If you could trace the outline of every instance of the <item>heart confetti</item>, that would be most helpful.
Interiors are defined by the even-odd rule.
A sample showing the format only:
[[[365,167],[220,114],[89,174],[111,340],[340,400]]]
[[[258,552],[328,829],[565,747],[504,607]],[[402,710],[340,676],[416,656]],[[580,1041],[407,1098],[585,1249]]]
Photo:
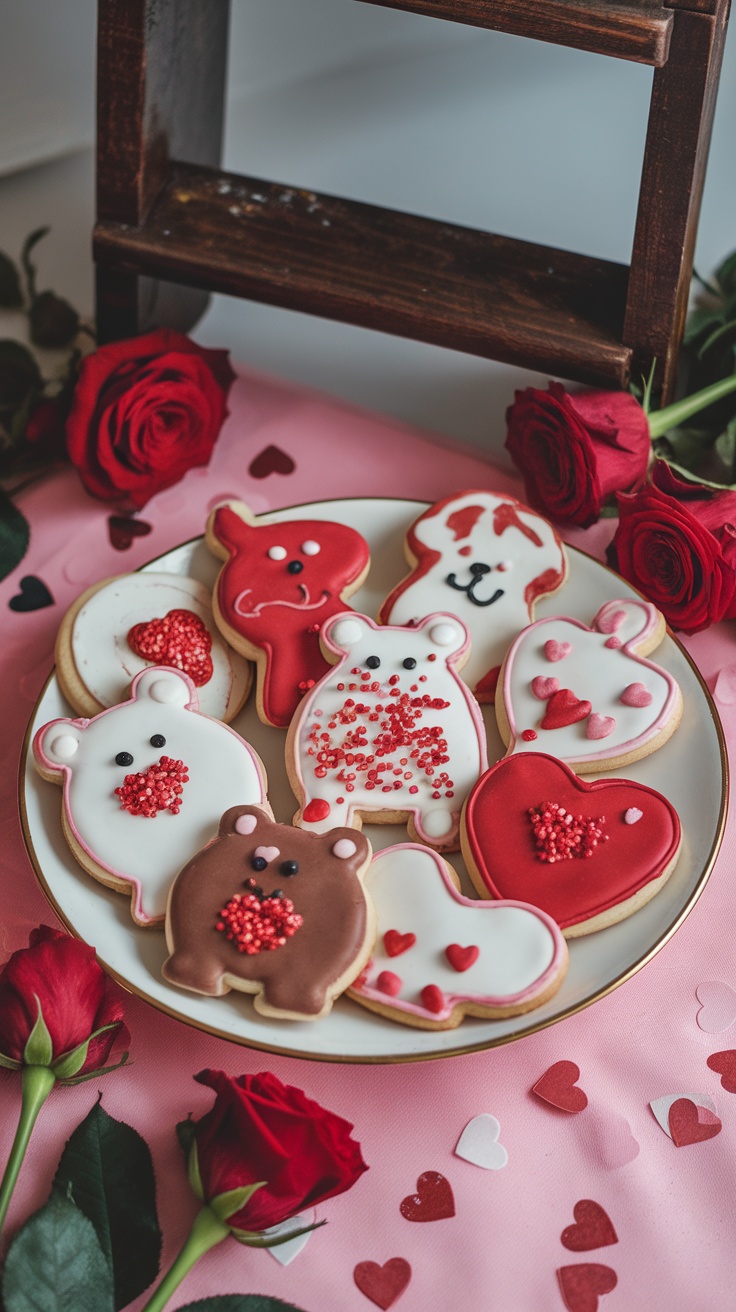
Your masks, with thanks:
[[[736,1093],[736,1050],[725,1050],[710,1055],[707,1060],[708,1067],[721,1075],[721,1085],[727,1092]]]
[[[686,1146],[707,1140],[719,1134],[722,1128],[722,1123],[716,1113],[697,1105],[687,1098],[679,1098],[670,1106],[668,1120],[670,1135],[676,1147]]]
[[[270,1254],[281,1266],[288,1266],[303,1249],[311,1237],[311,1232],[307,1232],[268,1248]],[[277,1225],[267,1228],[264,1232],[269,1238],[281,1236],[314,1224],[316,1212],[307,1215],[297,1215],[286,1219]]]
[[[583,1199],[574,1204],[573,1213],[576,1223],[566,1227],[562,1232],[560,1239],[563,1246],[574,1252],[582,1252],[601,1247],[616,1244],[618,1237],[614,1227],[604,1208],[593,1200]]]
[[[561,1111],[576,1113],[583,1111],[588,1105],[587,1095],[576,1083],[580,1077],[579,1067],[571,1061],[562,1060],[553,1064],[540,1078],[533,1087],[532,1092],[545,1102]]]
[[[581,1122],[584,1146],[597,1165],[607,1169],[616,1169],[626,1165],[637,1157],[640,1151],[639,1144],[633,1135],[628,1121],[616,1112],[609,1110],[604,1113],[591,1108]]]
[[[152,531],[152,525],[136,518],[120,516],[109,516],[108,521],[108,533],[110,543],[115,550],[121,551],[129,549],[135,538],[146,536]]]
[[[506,1166],[509,1154],[499,1141],[501,1127],[499,1121],[492,1114],[482,1113],[471,1119],[465,1127],[454,1150],[457,1156],[486,1170],[499,1170]]]
[[[696,996],[701,1005],[696,1017],[698,1028],[707,1033],[720,1033],[731,1027],[736,1019],[736,992],[723,981],[706,981],[696,987]]]
[[[293,459],[279,448],[273,445],[269,445],[260,452],[251,462],[248,469],[250,476],[255,479],[264,479],[274,473],[286,476],[294,472],[295,466]]]
[[[354,1281],[361,1293],[386,1312],[396,1301],[408,1286],[412,1273],[410,1263],[401,1257],[394,1257],[382,1265],[370,1260],[360,1262],[355,1266],[353,1274]]]
[[[450,1185],[444,1176],[435,1171],[426,1171],[417,1178],[417,1192],[404,1198],[400,1205],[401,1214],[409,1221],[422,1222],[452,1218],[455,1214],[455,1206],[453,1193]]]
[[[612,1291],[617,1286],[617,1276],[614,1270],[606,1265],[595,1263],[585,1263],[558,1268],[557,1275],[561,1294],[568,1312],[597,1312],[599,1296]]]
[[[736,705],[736,662],[723,667],[718,674],[713,691],[716,699],[723,705]]]
[[[24,613],[32,612],[55,604],[53,596],[45,584],[37,576],[30,575],[20,578],[20,593],[11,597],[8,604],[12,611]]]
[[[707,1094],[686,1092],[665,1095],[650,1102],[649,1106],[662,1130],[671,1138],[673,1138],[670,1121],[670,1110],[676,1102],[688,1102],[701,1111],[710,1113],[712,1118],[718,1119],[716,1105],[712,1097]]]

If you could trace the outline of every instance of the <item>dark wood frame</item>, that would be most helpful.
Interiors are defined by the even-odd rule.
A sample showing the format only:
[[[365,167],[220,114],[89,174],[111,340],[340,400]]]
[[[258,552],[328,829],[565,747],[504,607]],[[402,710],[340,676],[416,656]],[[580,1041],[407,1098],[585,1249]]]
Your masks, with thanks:
[[[655,66],[632,258],[630,267],[220,170],[229,0],[99,0],[97,220],[94,233],[99,340],[129,336],[155,324],[192,328],[214,290],[358,324],[591,383],[624,387],[634,371],[647,371],[656,356],[663,397],[671,395],[687,305],[697,224],[730,0],[487,0],[366,0],[388,7],[551,41]]]

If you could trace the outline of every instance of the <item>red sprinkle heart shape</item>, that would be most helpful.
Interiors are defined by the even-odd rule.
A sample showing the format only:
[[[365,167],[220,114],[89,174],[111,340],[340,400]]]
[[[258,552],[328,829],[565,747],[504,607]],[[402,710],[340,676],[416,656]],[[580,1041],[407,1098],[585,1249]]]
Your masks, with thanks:
[[[382,1265],[370,1260],[360,1262],[355,1266],[353,1274],[354,1281],[361,1293],[386,1312],[396,1301],[409,1284],[412,1272],[409,1262],[402,1258],[396,1256]]]
[[[722,1128],[721,1120],[710,1109],[697,1105],[687,1098],[679,1098],[669,1108],[668,1121],[671,1138],[676,1147],[686,1146],[707,1140],[719,1134]]]
[[[568,1060],[560,1060],[552,1065],[540,1078],[533,1087],[532,1092],[549,1104],[562,1111],[573,1113],[582,1112],[588,1105],[587,1094],[576,1085],[580,1077],[580,1070],[576,1063]]]
[[[593,1200],[583,1199],[574,1204],[573,1213],[576,1224],[566,1226],[561,1235],[561,1243],[568,1249],[575,1252],[581,1252],[617,1243],[618,1237],[614,1227],[604,1208]]]
[[[472,790],[466,806],[463,850],[479,891],[494,898],[528,902],[550,914],[564,930],[584,923],[634,897],[674,863],[682,835],[678,816],[668,800],[645,785],[627,780],[582,780],[564,763],[541,753],[525,752],[504,758],[485,773]],[[549,799],[574,817],[593,818],[601,834],[585,860],[550,859],[552,849],[538,851],[532,820],[540,805]],[[625,815],[634,807],[643,813],[636,824],[626,824]]]
[[[416,934],[409,932],[403,934],[394,929],[390,929],[385,932],[383,941],[386,953],[389,957],[394,957],[402,954],[415,945],[416,941]]]
[[[599,1297],[613,1290],[617,1284],[617,1276],[614,1270],[606,1265],[595,1263],[582,1263],[559,1268],[557,1274],[560,1289],[565,1306],[569,1312],[597,1312]]]
[[[130,815],[154,819],[160,812],[168,810],[173,816],[179,813],[183,800],[183,787],[189,781],[188,768],[180,761],[163,755],[158,762],[149,766],[146,770],[126,775],[121,786],[114,789],[114,794],[120,798],[121,809],[128,811]]]
[[[110,543],[115,550],[128,550],[135,538],[146,536],[152,531],[152,525],[136,518],[121,516],[109,516],[108,521],[108,532]]]
[[[544,717],[541,722],[541,729],[552,730],[568,726],[585,719],[591,712],[592,706],[589,701],[580,699],[569,689],[558,689],[549,699]]]
[[[455,1206],[453,1193],[450,1184],[444,1176],[435,1171],[428,1171],[421,1174],[417,1180],[417,1192],[404,1198],[400,1205],[401,1214],[408,1220],[417,1222],[434,1221],[455,1216]]]
[[[263,479],[275,473],[285,476],[291,474],[295,468],[294,460],[279,448],[273,445],[269,445],[260,452],[253,460],[249,466],[248,472],[253,479]]]
[[[721,1086],[730,1093],[736,1093],[736,1050],[725,1050],[710,1055],[707,1060],[708,1067],[721,1075]]]
[[[469,969],[477,960],[480,954],[480,950],[476,945],[472,945],[465,947],[454,943],[449,945],[445,950],[447,959],[452,968],[461,973]]]
[[[197,687],[205,686],[213,676],[213,664],[211,656],[212,637],[203,621],[192,611],[183,608],[170,610],[163,618],[155,618],[135,625],[128,631],[127,640],[132,651],[142,659],[156,665],[164,665],[176,668],[189,676]]]

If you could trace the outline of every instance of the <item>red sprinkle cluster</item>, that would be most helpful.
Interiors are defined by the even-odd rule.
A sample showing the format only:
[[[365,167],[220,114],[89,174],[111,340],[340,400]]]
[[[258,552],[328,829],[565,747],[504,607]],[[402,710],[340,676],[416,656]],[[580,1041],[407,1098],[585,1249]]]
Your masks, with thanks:
[[[392,675],[388,681],[391,691],[387,692],[380,681],[372,679],[371,672],[356,667],[350,672],[361,681],[337,684],[337,691],[373,695],[373,702],[348,695],[340,709],[333,713],[327,724],[312,723],[308,735],[308,755],[314,758],[314,774],[318,780],[332,773],[348,794],[355,790],[357,780],[365,791],[377,790],[385,794],[405,789],[412,795],[418,793],[417,774],[432,785],[432,799],[454,798],[454,783],[445,767],[450,762],[449,750],[442,726],[422,723],[426,710],[446,710],[450,705],[449,701],[419,692],[418,683],[412,684],[408,692],[399,691],[399,675]]]
[[[595,820],[580,815],[574,816],[563,806],[554,802],[544,802],[537,808],[529,808],[528,812],[536,845],[537,860],[548,863],[580,857],[590,858],[599,842],[607,842],[608,836],[601,827],[605,822],[605,815]]]
[[[262,951],[271,951],[283,946],[288,938],[293,936],[303,923],[303,917],[295,912],[293,902],[287,897],[266,897],[262,901],[253,893],[234,895],[220,911],[220,918],[216,924],[216,931],[224,932],[228,941],[233,941],[241,954],[254,955]]]
[[[121,809],[127,810],[131,815],[153,818],[161,811],[167,810],[176,815],[181,810],[183,787],[189,780],[188,770],[181,760],[175,760],[167,756],[162,756],[157,764],[150,765],[145,772],[132,773],[125,776],[123,784],[113,791],[121,799]]]
[[[127,640],[132,650],[143,659],[157,665],[167,665],[180,670],[189,676],[197,687],[204,686],[212,677],[214,668],[211,656],[212,638],[203,621],[192,611],[183,608],[170,610],[163,618],[156,618],[133,626],[128,633]]]

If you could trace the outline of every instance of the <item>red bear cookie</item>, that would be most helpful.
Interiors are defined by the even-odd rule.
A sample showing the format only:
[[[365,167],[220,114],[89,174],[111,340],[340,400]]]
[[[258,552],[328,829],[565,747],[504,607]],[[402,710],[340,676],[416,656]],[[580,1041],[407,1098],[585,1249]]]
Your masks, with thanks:
[[[213,609],[218,626],[231,646],[257,663],[257,707],[263,723],[287,727],[303,695],[327,671],[328,665],[320,649],[319,630],[325,620],[345,609],[345,601],[363,582],[370,564],[369,546],[358,532],[348,526],[329,521],[295,520],[275,524],[259,522],[244,503],[232,502],[214,509],[207,524],[206,541],[213,553],[225,561],[214,590]]]

